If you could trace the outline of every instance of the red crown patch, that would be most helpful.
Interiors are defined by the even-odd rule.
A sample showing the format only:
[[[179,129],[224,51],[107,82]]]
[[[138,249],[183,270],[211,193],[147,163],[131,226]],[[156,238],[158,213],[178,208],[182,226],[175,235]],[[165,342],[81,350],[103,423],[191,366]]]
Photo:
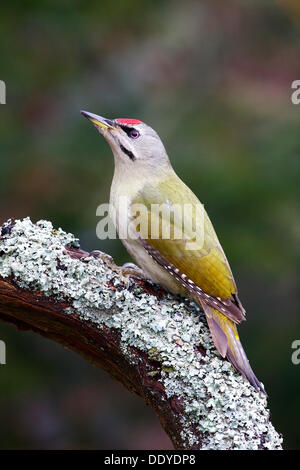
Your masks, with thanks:
[[[129,126],[134,125],[144,124],[143,123],[143,122],[139,120],[126,118],[117,118],[115,120],[122,124],[129,125]]]

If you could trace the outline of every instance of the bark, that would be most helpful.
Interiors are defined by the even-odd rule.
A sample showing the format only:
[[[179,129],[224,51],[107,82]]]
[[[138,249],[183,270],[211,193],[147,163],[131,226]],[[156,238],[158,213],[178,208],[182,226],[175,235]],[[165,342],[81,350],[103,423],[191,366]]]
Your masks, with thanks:
[[[41,221],[34,224],[27,218],[20,221],[7,221],[0,229],[0,319],[10,323],[22,330],[29,329],[55,341],[76,352],[95,365],[102,368],[127,388],[144,399],[157,413],[163,427],[170,437],[176,449],[281,449],[281,438],[271,423],[265,395],[257,392],[234,370],[230,364],[219,356],[212,342],[204,315],[196,305],[189,300],[166,293],[152,283],[132,277],[127,283],[122,278],[116,265],[108,259],[104,261],[80,249],[78,241],[73,235],[53,228],[51,222]]]

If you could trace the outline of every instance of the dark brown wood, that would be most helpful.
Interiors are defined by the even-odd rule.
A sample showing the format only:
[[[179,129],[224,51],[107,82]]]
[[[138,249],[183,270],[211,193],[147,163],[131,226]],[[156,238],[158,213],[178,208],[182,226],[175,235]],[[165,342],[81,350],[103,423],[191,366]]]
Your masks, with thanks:
[[[17,287],[12,278],[0,278],[0,320],[13,324],[19,329],[32,331],[53,340],[74,351],[96,366],[101,367],[133,393],[143,398],[157,413],[163,427],[172,440],[175,448],[186,449],[186,445],[180,436],[183,409],[177,397],[167,398],[164,387],[158,380],[160,376],[160,363],[151,359],[143,352],[131,346],[131,353],[136,356],[138,365],[133,366],[125,357],[120,348],[120,339],[118,331],[105,326],[101,329],[91,322],[82,321],[76,312],[66,314],[65,309],[72,306],[66,301],[58,301],[53,297],[44,297],[41,292],[21,289]],[[88,255],[85,251],[72,249],[71,256],[80,258]],[[146,291],[152,288],[143,281],[135,280],[139,285],[143,285]]]

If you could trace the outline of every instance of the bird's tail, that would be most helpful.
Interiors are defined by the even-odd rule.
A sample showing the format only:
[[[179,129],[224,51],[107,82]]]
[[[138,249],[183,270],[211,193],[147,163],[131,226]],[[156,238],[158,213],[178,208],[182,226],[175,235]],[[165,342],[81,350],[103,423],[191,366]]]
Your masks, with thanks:
[[[222,357],[226,357],[232,364],[254,387],[257,391],[261,391],[266,394],[266,393],[262,385],[253,372],[243,348],[241,344],[235,323],[223,314],[204,302],[201,302],[203,308],[206,315],[207,320],[212,336],[215,345]]]

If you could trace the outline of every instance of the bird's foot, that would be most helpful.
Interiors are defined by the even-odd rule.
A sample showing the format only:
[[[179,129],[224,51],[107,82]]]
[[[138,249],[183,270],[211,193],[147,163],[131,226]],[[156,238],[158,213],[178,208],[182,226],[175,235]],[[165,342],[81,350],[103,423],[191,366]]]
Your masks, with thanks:
[[[126,263],[122,266],[117,266],[111,256],[98,250],[94,250],[89,254],[92,256],[103,261],[108,267],[118,275],[122,283],[128,288],[130,283],[130,277],[137,277],[145,280],[147,279],[144,273],[141,268],[132,263]]]
[[[133,263],[129,262],[126,262],[121,268],[122,270],[125,275],[134,276],[139,278],[143,280],[148,280],[148,279],[142,269]]]
[[[99,250],[92,250],[94,251],[90,252],[90,256],[92,256],[97,259],[101,259],[109,268],[113,270],[117,267],[115,263],[114,262],[113,258],[109,255]]]
[[[117,272],[123,284],[124,283],[126,287],[127,288],[128,288],[130,283],[130,278],[133,277],[144,280],[146,280],[146,277],[144,273],[141,268],[132,263],[128,262],[129,263],[125,263],[122,267],[117,267]]]

